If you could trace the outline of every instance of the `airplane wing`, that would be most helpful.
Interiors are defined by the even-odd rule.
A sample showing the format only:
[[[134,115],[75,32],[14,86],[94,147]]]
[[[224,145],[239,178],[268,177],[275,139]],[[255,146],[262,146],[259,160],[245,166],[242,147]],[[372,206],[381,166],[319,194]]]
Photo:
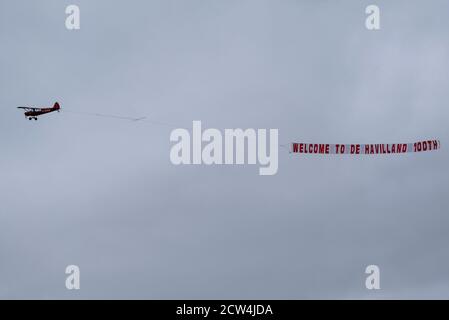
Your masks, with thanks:
[[[29,111],[37,111],[41,110],[40,108],[26,107],[18,107],[16,108],[21,109]]]

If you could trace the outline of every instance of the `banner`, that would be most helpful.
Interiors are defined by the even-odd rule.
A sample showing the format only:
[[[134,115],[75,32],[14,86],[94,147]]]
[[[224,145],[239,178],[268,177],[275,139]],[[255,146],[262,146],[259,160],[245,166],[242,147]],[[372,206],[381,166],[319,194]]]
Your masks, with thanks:
[[[325,144],[303,143],[298,143],[294,142],[290,144],[290,153],[311,154],[352,154],[356,155],[361,154],[368,154],[372,155],[385,154],[395,154],[417,152],[423,152],[432,151],[440,149],[440,140],[427,140],[411,143],[383,144]]]

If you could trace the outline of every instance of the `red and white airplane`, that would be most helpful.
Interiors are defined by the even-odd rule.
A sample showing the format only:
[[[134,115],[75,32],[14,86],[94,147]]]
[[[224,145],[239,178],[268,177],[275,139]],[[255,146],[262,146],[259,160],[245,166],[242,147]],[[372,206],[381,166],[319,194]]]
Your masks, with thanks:
[[[38,116],[49,113],[57,111],[59,112],[61,108],[58,102],[55,102],[54,106],[50,108],[45,108],[25,107],[18,107],[18,109],[22,109],[25,110],[24,115],[30,120],[35,119],[33,120],[38,120]]]

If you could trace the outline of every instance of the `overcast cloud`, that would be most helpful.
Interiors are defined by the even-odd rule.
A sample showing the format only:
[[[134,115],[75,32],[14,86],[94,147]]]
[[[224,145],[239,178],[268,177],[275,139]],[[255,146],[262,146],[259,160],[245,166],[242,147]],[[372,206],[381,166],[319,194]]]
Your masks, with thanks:
[[[419,1],[328,1],[270,0],[50,1],[1,0],[0,13],[0,298],[162,298],[173,299],[220,298],[287,299],[310,298],[449,298],[449,171],[448,130],[449,66],[449,2],[445,0]],[[443,148],[437,152],[388,156],[297,156],[280,149],[278,175],[260,177],[257,166],[173,166],[169,160],[171,127],[61,112],[30,122],[14,107],[24,105],[50,105],[57,100],[66,111],[105,113],[140,117],[191,127],[193,120],[201,120],[204,128],[279,128],[280,144],[292,141],[335,143],[391,143],[440,138]],[[381,7],[381,31],[368,31],[365,27],[365,6],[374,3]],[[376,263],[381,270],[381,290],[371,292],[365,288],[365,266]],[[81,31],[68,31],[65,27],[65,7],[74,3],[81,8]],[[81,291],[68,291],[65,287],[65,268],[72,263],[81,267]]]

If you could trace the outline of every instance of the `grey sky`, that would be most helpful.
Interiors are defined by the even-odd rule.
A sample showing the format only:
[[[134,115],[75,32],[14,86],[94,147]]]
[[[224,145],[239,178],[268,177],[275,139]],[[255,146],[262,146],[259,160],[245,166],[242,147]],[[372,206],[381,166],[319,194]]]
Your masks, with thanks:
[[[449,55],[449,3],[445,1],[268,1],[264,0],[114,1],[0,1],[0,198],[0,298],[289,298],[449,298],[449,198],[448,141]],[[201,120],[204,128],[279,128],[281,144],[292,140],[334,143],[390,143],[439,137],[443,146],[439,152],[390,156],[292,156],[280,149],[278,175],[258,176],[258,166],[172,166],[169,157],[171,128],[61,112],[30,122],[14,107],[22,105],[48,105],[57,100],[65,110],[146,117],[190,127],[192,120]],[[374,3],[381,7],[381,31],[371,32],[365,29],[365,6]],[[81,266],[81,291],[66,291],[64,270],[69,263]],[[65,30],[65,6],[75,3],[81,8],[81,31]],[[365,290],[365,266],[376,263],[381,269],[381,291]]]

